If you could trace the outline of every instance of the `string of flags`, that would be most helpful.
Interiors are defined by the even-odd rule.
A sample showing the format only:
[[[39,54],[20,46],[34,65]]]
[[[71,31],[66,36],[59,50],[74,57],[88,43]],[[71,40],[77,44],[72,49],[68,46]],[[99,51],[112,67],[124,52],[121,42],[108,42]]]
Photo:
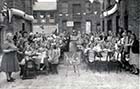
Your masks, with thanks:
[[[104,17],[111,15],[116,12],[118,8],[118,4],[120,0],[115,0],[116,3],[115,4],[111,9],[103,12],[102,15]]]

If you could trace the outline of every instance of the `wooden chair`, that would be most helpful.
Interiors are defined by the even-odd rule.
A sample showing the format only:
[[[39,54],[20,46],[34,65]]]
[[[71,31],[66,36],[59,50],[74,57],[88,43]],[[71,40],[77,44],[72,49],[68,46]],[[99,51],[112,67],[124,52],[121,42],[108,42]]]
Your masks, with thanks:
[[[68,76],[68,74],[69,66],[73,66],[74,70],[73,69],[74,73],[78,73],[79,77],[80,75],[79,67],[80,61],[80,53],[78,52],[65,52],[64,55],[65,63],[67,67],[66,72],[66,76]]]
[[[26,60],[25,66],[24,69],[23,78],[21,79],[32,79],[37,77],[36,65],[34,61],[35,60],[29,59],[31,60]]]

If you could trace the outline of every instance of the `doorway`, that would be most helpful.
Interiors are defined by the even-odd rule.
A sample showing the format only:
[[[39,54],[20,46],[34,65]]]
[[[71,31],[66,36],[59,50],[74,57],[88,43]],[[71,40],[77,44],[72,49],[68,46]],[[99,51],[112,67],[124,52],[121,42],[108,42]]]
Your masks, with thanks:
[[[91,33],[91,29],[92,25],[91,27],[91,21],[86,21],[86,33],[89,34]]]
[[[73,29],[78,31],[82,31],[81,26],[81,22],[74,22],[74,26]]]
[[[108,31],[112,31],[112,20],[111,19],[107,21],[107,29]]]
[[[22,31],[25,31],[25,23],[22,23]]]

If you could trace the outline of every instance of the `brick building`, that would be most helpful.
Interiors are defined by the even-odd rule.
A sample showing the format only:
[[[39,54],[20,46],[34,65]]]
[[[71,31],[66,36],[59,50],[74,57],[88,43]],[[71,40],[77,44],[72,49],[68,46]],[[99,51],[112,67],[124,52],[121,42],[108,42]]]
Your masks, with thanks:
[[[126,30],[130,30],[136,33],[138,37],[139,33],[139,20],[140,14],[138,13],[139,11],[140,10],[138,5],[140,4],[139,2],[140,2],[139,0],[104,0],[102,4],[102,9],[104,16],[103,14],[102,23],[102,30],[108,32],[106,31],[111,30],[116,33],[117,33],[120,28]],[[106,14],[105,12],[106,10]]]
[[[0,16],[1,14],[0,18],[2,17],[4,18],[3,21],[1,21],[0,25],[3,25],[1,26],[0,27],[0,45],[2,44],[5,38],[5,34],[8,32],[10,32],[14,33],[18,31],[25,31],[29,32],[32,31],[32,22],[33,18],[32,14],[33,14],[32,6],[35,1],[36,0],[0,0],[0,4],[1,2],[0,6],[1,10],[0,8]],[[9,9],[7,14],[6,12],[6,16],[2,16],[2,10],[3,4],[5,4],[6,2],[7,6],[8,10]],[[5,3],[2,3],[3,2]]]
[[[100,2],[98,0],[94,0],[94,2],[92,3],[88,0],[57,0],[57,9],[58,7],[57,14],[57,19],[58,27],[60,32],[67,31],[75,30],[88,33],[98,30],[100,27],[100,21],[101,7],[100,9],[101,5]]]
[[[127,3],[128,17],[128,30],[130,30],[134,32],[137,36],[138,37],[139,37],[140,29],[140,0],[127,0],[128,2]]]
[[[33,25],[33,32],[36,33],[36,32],[40,33],[45,32],[47,34],[51,33],[57,29],[58,29],[57,22],[56,24],[57,9],[57,3],[55,2],[38,2],[34,4],[33,9],[33,15],[35,19]]]
[[[13,15],[14,16],[10,19],[12,19],[10,24],[9,24],[11,28],[10,30],[14,30],[11,32],[22,31],[20,30],[27,31],[32,31],[32,21],[29,19],[24,18],[24,15],[25,14],[30,15],[34,14],[33,13],[33,7],[32,9],[33,4],[33,1],[35,0],[6,0],[7,4],[8,4],[8,8],[13,8],[19,11],[16,12],[19,14]],[[21,13],[25,13],[23,14]]]

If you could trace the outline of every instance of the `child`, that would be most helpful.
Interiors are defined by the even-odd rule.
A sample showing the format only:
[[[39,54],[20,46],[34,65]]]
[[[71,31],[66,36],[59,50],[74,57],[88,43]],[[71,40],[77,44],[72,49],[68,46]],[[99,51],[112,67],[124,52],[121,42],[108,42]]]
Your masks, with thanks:
[[[28,42],[25,42],[24,44],[26,48],[24,49],[24,53],[25,57],[23,58],[19,64],[20,64],[20,69],[21,67],[20,74],[21,79],[23,76],[25,64],[26,61],[29,60],[29,57],[32,53],[32,49]]]
[[[60,54],[60,48],[57,46],[52,44],[51,47],[51,49],[49,51],[49,59],[48,60],[50,64],[50,67],[52,74],[58,74],[57,66],[58,66]]]
[[[94,58],[95,59],[93,47],[95,47],[91,44],[86,48],[84,53],[88,54],[87,55],[87,61],[91,63],[94,62]]]

